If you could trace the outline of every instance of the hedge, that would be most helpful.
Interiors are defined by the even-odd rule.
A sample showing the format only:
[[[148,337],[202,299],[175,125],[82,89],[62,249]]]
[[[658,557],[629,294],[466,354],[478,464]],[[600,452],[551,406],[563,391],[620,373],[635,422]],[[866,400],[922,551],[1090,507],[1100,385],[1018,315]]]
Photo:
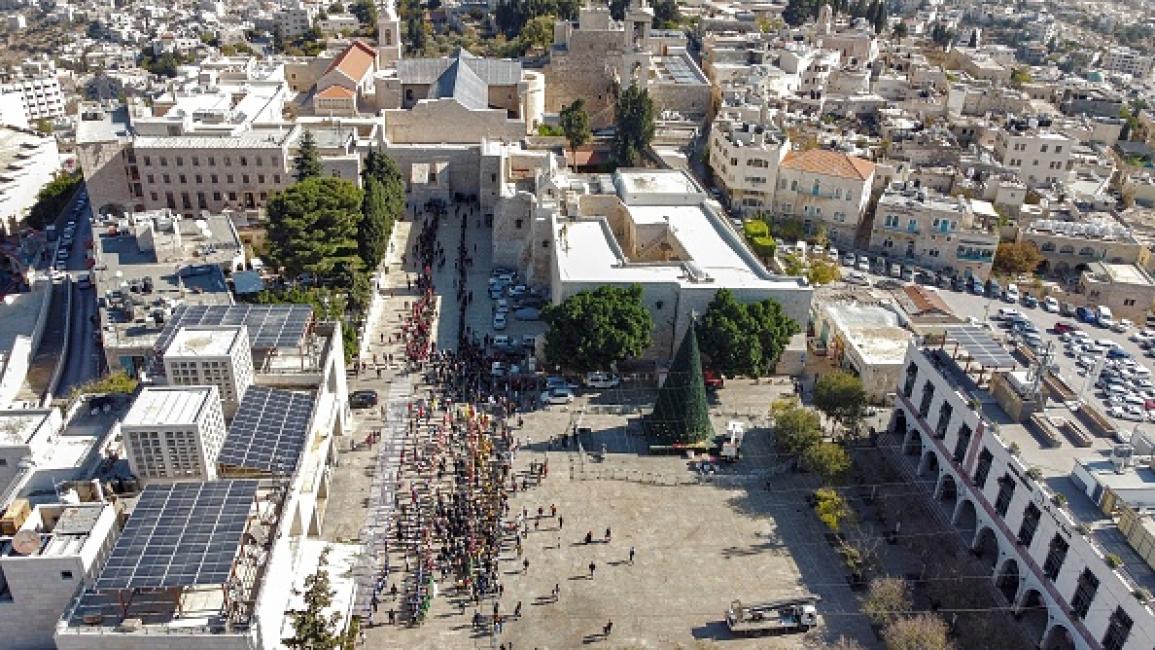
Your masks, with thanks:
[[[777,244],[773,238],[768,236],[752,237],[751,242],[753,250],[760,256],[764,258],[772,258],[775,254]]]
[[[769,236],[769,230],[768,226],[764,221],[758,220],[745,221],[743,225],[745,236],[749,239],[764,237]]]

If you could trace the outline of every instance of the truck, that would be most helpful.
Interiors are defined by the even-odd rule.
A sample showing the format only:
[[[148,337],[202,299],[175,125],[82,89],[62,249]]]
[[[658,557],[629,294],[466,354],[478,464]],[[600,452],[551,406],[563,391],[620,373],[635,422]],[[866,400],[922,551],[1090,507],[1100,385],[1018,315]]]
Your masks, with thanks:
[[[818,625],[818,616],[816,605],[821,598],[811,593],[792,597],[756,604],[744,604],[739,600],[734,600],[725,615],[726,623],[731,633],[737,636],[747,636],[806,632]]]

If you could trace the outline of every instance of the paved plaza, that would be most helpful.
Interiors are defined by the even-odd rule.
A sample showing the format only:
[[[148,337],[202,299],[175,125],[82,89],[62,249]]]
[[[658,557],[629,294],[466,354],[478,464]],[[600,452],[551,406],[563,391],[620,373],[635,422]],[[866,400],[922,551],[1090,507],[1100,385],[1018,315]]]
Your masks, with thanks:
[[[822,596],[823,624],[816,637],[831,641],[845,634],[870,646],[874,638],[846,582],[844,568],[804,499],[813,489],[810,477],[784,471],[768,440],[764,419],[770,401],[791,389],[789,382],[734,380],[713,398],[714,424],[721,431],[729,420],[737,417],[750,427],[743,460],[704,480],[685,457],[647,455],[637,420],[656,394],[651,386],[627,386],[603,393],[583,393],[574,405],[525,413],[523,426],[513,433],[522,445],[514,460],[514,474],[525,472],[531,462],[548,462],[548,477],[510,497],[511,518],[525,508],[530,517],[520,559],[512,538],[502,547],[500,612],[507,617],[500,634],[471,625],[476,611],[489,618],[496,597],[484,597],[479,605],[464,602],[452,584],[441,585],[422,626],[388,625],[388,610],[401,607],[385,594],[364,638],[367,648],[573,648],[594,644],[605,647],[694,648],[724,640],[727,648],[803,648],[812,635],[790,635],[752,640],[729,640],[722,615],[732,600],[761,601],[810,591]],[[387,441],[345,452],[333,481],[325,526],[326,539],[365,542],[366,518],[374,501],[374,475],[382,469],[381,452],[391,453]],[[386,356],[399,350],[388,341],[413,295],[405,291],[406,276],[395,262],[386,281],[394,289],[372,327],[370,352],[383,367],[380,376],[372,367],[351,380],[350,389],[375,388],[385,402],[396,397],[398,381],[420,396],[423,390],[416,374],[403,375],[399,361],[387,367]],[[479,241],[469,285],[477,297],[466,313],[466,324],[488,333],[490,301],[486,296],[488,229],[471,218],[466,236],[467,246]],[[353,442],[382,427],[380,410],[356,411]],[[452,345],[457,333],[457,309],[442,309],[437,330],[439,345]],[[581,436],[582,450],[550,441],[577,424],[590,429]],[[442,227],[439,236],[446,250],[455,250],[459,229]],[[531,333],[542,324],[512,322],[510,334]],[[438,288],[453,285],[451,262],[436,278]],[[413,224],[401,223],[396,236],[403,242]],[[397,559],[389,582],[401,582]],[[614,621],[610,636],[601,634],[607,621]],[[561,590],[556,601],[551,594],[556,584]],[[511,616],[520,601],[521,617]],[[397,244],[394,262],[404,249]],[[553,505],[560,517],[548,516]],[[604,461],[593,457],[604,449]],[[585,544],[587,531],[595,541]],[[546,515],[537,520],[538,506]]]

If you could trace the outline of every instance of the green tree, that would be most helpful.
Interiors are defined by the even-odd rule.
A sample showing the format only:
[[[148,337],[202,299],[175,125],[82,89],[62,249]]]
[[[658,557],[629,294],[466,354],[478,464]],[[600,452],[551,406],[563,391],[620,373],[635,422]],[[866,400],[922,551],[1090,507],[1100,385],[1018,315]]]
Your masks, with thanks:
[[[654,17],[652,23],[652,27],[656,29],[676,29],[681,22],[682,18],[676,0],[655,0],[652,4],[654,11]]]
[[[907,36],[909,32],[907,25],[903,22],[900,22],[895,25],[893,29],[893,33],[894,37],[901,40]]]
[[[320,176],[322,172],[320,157],[315,138],[311,131],[306,129],[299,139],[297,154],[293,162],[296,178],[298,182],[311,178]]]
[[[714,433],[709,416],[709,409],[694,324],[691,320],[657,397],[653,411],[645,420],[645,430],[658,444],[695,443],[711,439]]]
[[[841,528],[842,523],[851,516],[850,509],[844,498],[836,491],[830,488],[821,488],[815,491],[815,510],[818,517],[831,531],[838,532]]]
[[[912,609],[913,601],[909,583],[901,578],[893,577],[883,577],[872,580],[862,605],[862,609],[875,625],[885,625],[899,616],[904,615]]]
[[[388,212],[384,188],[381,182],[374,177],[369,177],[364,183],[362,207],[362,219],[358,234],[358,248],[360,256],[366,267],[370,269],[376,268],[384,257],[392,227],[392,219]]]
[[[840,444],[829,442],[818,442],[805,449],[801,456],[802,466],[807,470],[816,474],[821,480],[823,485],[830,485],[840,476],[850,469],[851,461],[850,456]]]
[[[1020,88],[1024,85],[1030,83],[1032,80],[1032,76],[1028,68],[1024,67],[1013,68],[1010,78],[1010,85],[1015,88]]]
[[[521,29],[516,39],[510,42],[510,54],[514,56],[524,56],[530,53],[538,54],[549,49],[553,41],[553,27],[556,19],[551,16],[537,16],[526,22]]]
[[[816,3],[812,0],[789,0],[782,13],[782,18],[790,27],[796,27],[800,26],[812,18],[814,10],[813,8]]]
[[[1042,254],[1034,244],[1026,241],[1020,242],[1005,242],[998,245],[993,263],[993,270],[999,273],[1012,274],[1033,273],[1044,259]]]
[[[365,158],[365,168],[362,174],[363,181],[371,177],[376,179],[381,183],[386,207],[386,212],[389,216],[391,224],[402,218],[405,207],[405,190],[404,183],[401,173],[394,160],[384,153],[372,151]]]
[[[58,172],[53,179],[44,185],[38,192],[36,203],[31,207],[27,220],[28,225],[37,229],[42,229],[56,220],[60,213],[71,199],[73,193],[83,180],[79,174],[73,175],[62,172]]]
[[[606,285],[593,290],[575,294],[556,305],[547,305],[542,311],[542,318],[550,327],[546,337],[545,355],[551,362],[578,372],[606,370],[619,361],[638,356],[650,345],[653,322],[651,315],[642,302],[642,290],[640,286],[618,287]]]
[[[372,0],[358,0],[349,6],[349,10],[357,19],[362,25],[371,26],[375,26],[378,18],[378,13],[376,5]]]
[[[809,268],[806,273],[810,285],[819,286],[838,281],[841,277],[841,270],[837,262],[826,259],[815,258],[811,259]]]
[[[579,98],[569,105],[562,108],[560,112],[560,125],[573,154],[576,168],[576,148],[588,142],[591,137],[591,132],[589,116],[584,107],[584,100]]]
[[[609,6],[611,17],[615,20],[620,21],[624,20],[625,16],[630,4],[629,0],[609,0],[608,6]]]
[[[741,376],[758,377],[768,372],[776,362],[791,337],[800,331],[797,324],[787,317],[777,302],[767,299],[760,302],[747,304],[739,303],[730,289],[719,289],[702,317],[698,329],[700,346],[712,369],[728,377]]]
[[[948,626],[938,614],[922,613],[914,616],[894,618],[884,629],[882,634],[887,650],[950,650],[953,646],[948,637]]]
[[[777,443],[790,454],[801,455],[808,449],[817,445],[821,442],[822,435],[820,418],[816,412],[796,403],[778,411],[774,415],[774,432]]]
[[[655,133],[654,111],[653,102],[648,92],[635,85],[629,85],[620,95],[617,101],[615,151],[618,163],[626,167],[638,166],[642,161],[644,152],[648,149]]]
[[[342,615],[338,612],[324,613],[332,604],[336,591],[332,589],[330,576],[326,568],[330,550],[327,546],[322,552],[318,560],[318,567],[315,573],[305,578],[303,592],[298,591],[296,595],[302,595],[306,606],[300,610],[291,610],[287,612],[294,630],[294,636],[282,640],[283,645],[292,650],[338,650],[343,645],[343,635],[338,628]]]
[[[362,261],[358,253],[358,228],[361,222],[362,193],[353,182],[334,177],[314,177],[295,184],[275,195],[268,201],[269,237],[268,242],[270,259],[292,277],[305,271],[323,277],[350,269],[361,269]]]
[[[832,419],[846,427],[851,427],[863,416],[866,406],[866,396],[863,384],[859,377],[844,371],[836,371],[821,375],[815,385],[813,399],[815,407]]]

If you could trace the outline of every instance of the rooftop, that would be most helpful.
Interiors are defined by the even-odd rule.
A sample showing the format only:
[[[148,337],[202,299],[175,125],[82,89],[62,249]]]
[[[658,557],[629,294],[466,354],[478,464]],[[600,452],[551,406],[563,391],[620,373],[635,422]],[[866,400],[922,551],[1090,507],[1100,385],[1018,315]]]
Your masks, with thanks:
[[[138,395],[123,421],[123,426],[139,427],[185,425],[199,422],[202,411],[210,405],[212,400],[219,400],[216,386],[167,387],[163,386],[150,386],[144,388]]]
[[[1155,280],[1143,269],[1134,264],[1112,264],[1100,262],[1090,263],[1087,273],[1096,279],[1102,279],[1114,283],[1147,286],[1155,285]]]
[[[858,303],[832,302],[823,307],[831,319],[845,335],[843,340],[856,350],[864,363],[872,365],[893,365],[902,363],[913,334],[900,325],[900,320],[897,314],[884,306]]]
[[[26,445],[47,424],[51,417],[52,411],[48,410],[0,410],[0,446],[13,445]]]
[[[371,70],[376,59],[376,53],[374,49],[360,40],[354,40],[329,66],[325,72],[336,70],[349,79],[355,81],[359,81]]]
[[[813,173],[859,180],[865,180],[873,174],[875,166],[872,162],[842,153],[821,149],[812,149],[802,152],[789,152],[782,164],[783,169],[793,169]]]
[[[242,326],[233,326],[229,327],[180,327],[165,351],[165,357],[188,358],[192,357],[219,358],[232,356],[238,345],[248,342],[245,330]]]

